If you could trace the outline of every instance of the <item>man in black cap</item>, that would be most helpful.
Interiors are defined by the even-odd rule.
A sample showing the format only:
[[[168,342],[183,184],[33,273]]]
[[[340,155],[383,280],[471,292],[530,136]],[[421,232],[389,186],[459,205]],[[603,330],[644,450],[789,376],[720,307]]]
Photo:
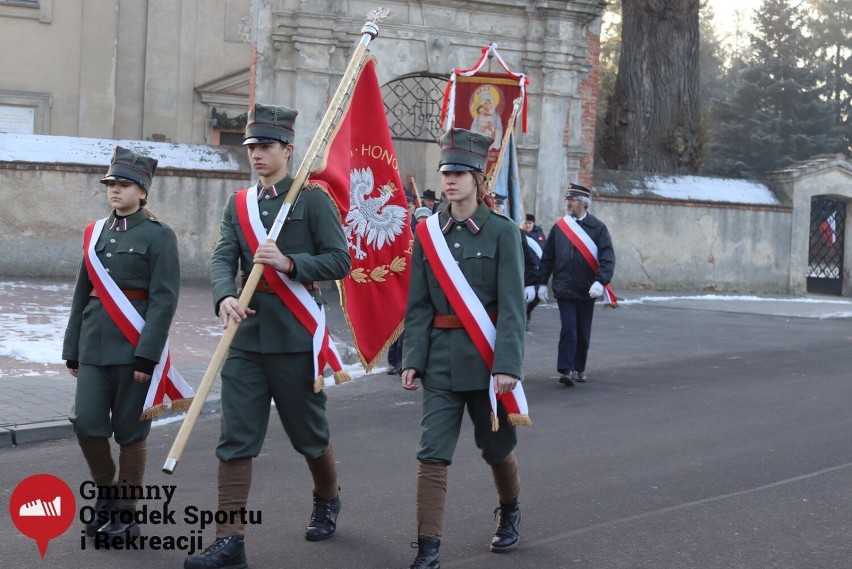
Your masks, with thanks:
[[[426,189],[421,196],[422,205],[430,209],[432,213],[438,212],[439,205],[437,197],[434,191],[430,189]]]
[[[495,192],[491,195],[494,202],[494,211],[501,214],[505,214],[505,203],[507,196]]]
[[[418,390],[418,379],[423,385],[422,415],[416,486],[418,553],[410,569],[432,569],[440,567],[439,556],[447,487],[447,472],[455,450],[465,409],[473,422],[475,443],[490,468],[499,501],[498,525],[489,545],[491,552],[508,552],[518,546],[521,515],[518,501],[520,482],[518,463],[513,451],[517,442],[516,427],[509,422],[503,402],[496,404],[500,427],[494,432],[490,416],[489,385],[493,380],[494,392],[502,395],[513,391],[522,376],[524,348],[522,258],[519,230],[510,219],[494,213],[491,198],[486,192],[484,174],[491,137],[455,127],[442,135],[440,166],[443,192],[448,207],[419,226],[414,242],[410,288],[405,322],[406,338],[403,354],[402,388]],[[496,324],[492,362],[486,362],[473,337],[480,338],[469,319],[462,319],[450,300],[454,293],[462,294],[467,306],[478,308]],[[425,256],[440,246],[445,255],[424,261]]]
[[[307,301],[324,305],[317,281],[341,279],[348,274],[351,262],[342,226],[331,199],[325,192],[306,186],[301,191],[276,242],[260,241],[255,252],[246,244],[256,237],[255,228],[267,234],[290,189],[289,161],[293,151],[293,127],[297,112],[289,108],[258,104],[249,111],[244,141],[250,161],[259,178],[257,185],[233,194],[225,207],[219,239],[212,256],[210,272],[213,287],[215,312],[222,320],[223,328],[241,322],[221,371],[222,428],[216,454],[219,459],[218,485],[218,510],[229,513],[230,519],[216,525],[216,540],[201,555],[186,558],[185,569],[246,568],[243,538],[246,524],[239,513],[246,507],[251,481],[252,459],[259,455],[267,429],[271,399],[293,447],[305,458],[313,479],[313,511],[304,537],[310,541],[325,540],[334,534],[340,506],[336,468],[326,415],[326,394],[314,391],[315,369],[312,335],[266,277],[260,280],[247,310],[240,307],[235,281],[240,267],[243,286],[254,263],[262,263],[289,277],[294,287],[301,283],[308,293]]]
[[[545,285],[552,273],[553,277],[552,288],[560,310],[561,328],[558,350],[557,369],[560,375],[559,382],[565,386],[573,386],[575,381],[586,382],[585,368],[590,341],[595,300],[604,294],[604,286],[610,284],[615,266],[615,256],[610,235],[604,223],[587,212],[591,202],[591,190],[577,184],[570,184],[566,194],[567,215],[556,223],[547,236],[539,269],[539,282]],[[597,262],[591,264],[587,259],[591,254]],[[593,264],[599,265],[595,271]]]

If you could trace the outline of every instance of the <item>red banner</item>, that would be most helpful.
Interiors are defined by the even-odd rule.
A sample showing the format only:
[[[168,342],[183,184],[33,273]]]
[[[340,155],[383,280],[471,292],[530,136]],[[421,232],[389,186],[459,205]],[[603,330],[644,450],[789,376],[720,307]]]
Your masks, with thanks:
[[[311,176],[310,181],[324,186],[337,206],[347,239],[353,266],[348,276],[340,282],[341,301],[346,319],[354,338],[356,350],[363,365],[368,372],[402,331],[410,278],[410,264],[413,239],[410,227],[410,216],[387,121],[379,84],[376,76],[374,59],[370,58],[361,71],[344,116],[325,149],[321,164]]]
[[[463,128],[489,136],[495,141],[488,150],[488,162],[486,173],[489,173],[497,159],[504,135],[504,128],[508,123],[512,113],[514,100],[522,95],[518,79],[506,74],[480,72],[470,76],[457,76],[455,80],[455,94],[454,127]]]

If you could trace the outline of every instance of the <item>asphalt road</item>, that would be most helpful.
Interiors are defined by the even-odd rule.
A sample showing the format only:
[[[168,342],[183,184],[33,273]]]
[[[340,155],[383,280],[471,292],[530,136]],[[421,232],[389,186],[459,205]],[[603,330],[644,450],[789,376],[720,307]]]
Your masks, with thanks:
[[[852,322],[848,319],[822,320],[635,305],[596,313],[588,382],[569,389],[558,385],[553,367],[559,315],[554,306],[536,310],[527,348],[526,389],[535,426],[519,430],[523,521],[521,548],[504,556],[488,553],[496,500],[488,468],[479,457],[467,425],[450,468],[448,502],[441,555],[444,568],[585,568],[596,569],[783,568],[834,569],[852,565],[852,414],[849,409],[852,398]],[[247,555],[251,568],[404,568],[413,560],[415,450],[418,436],[419,394],[404,392],[393,378],[380,374],[330,390],[329,413],[339,466],[343,505],[337,534],[325,543],[308,543],[302,537],[311,507],[310,483],[305,461],[292,450],[274,414],[262,455],[256,461],[249,508],[262,512],[262,523],[247,528]],[[176,512],[175,525],[143,525],[146,536],[194,536],[208,546],[214,533],[185,518],[186,508],[216,509],[216,461],[213,452],[219,429],[218,414],[202,418],[173,477],[159,471],[179,425],[157,427],[149,439],[148,484],[177,486],[170,508]],[[123,567],[179,568],[185,555],[182,551],[94,551],[89,541],[82,551],[79,521],[52,543],[41,561],[34,542],[18,533],[5,514],[0,530],[0,566],[79,569]],[[75,441],[67,440],[0,450],[0,468],[5,512],[13,486],[30,474],[49,472],[68,482],[74,490],[88,476]],[[162,510],[162,500],[142,503]]]

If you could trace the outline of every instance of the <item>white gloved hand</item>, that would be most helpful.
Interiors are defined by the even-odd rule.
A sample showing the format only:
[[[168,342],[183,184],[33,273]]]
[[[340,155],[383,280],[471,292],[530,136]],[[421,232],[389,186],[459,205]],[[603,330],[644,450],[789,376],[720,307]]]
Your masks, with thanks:
[[[535,295],[535,287],[531,286],[524,287],[524,300],[526,304],[530,303],[534,299]]]
[[[597,298],[602,296],[604,289],[603,285],[599,282],[595,281],[591,286],[589,290],[589,296],[592,298]]]
[[[543,285],[539,285],[537,295],[540,301],[544,303],[547,303],[548,299],[548,291],[547,286]]]

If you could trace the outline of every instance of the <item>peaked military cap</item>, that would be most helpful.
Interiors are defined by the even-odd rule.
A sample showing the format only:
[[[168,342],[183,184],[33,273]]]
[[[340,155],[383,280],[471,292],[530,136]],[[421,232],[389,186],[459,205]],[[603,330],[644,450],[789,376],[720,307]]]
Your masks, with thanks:
[[[580,197],[591,198],[591,191],[587,188],[581,185],[577,184],[571,183],[566,191],[566,199],[569,197]]]
[[[285,107],[259,104],[255,104],[248,112],[245,134],[243,145],[264,143],[280,141],[286,144],[292,144],[294,137],[294,124],[298,111]]]
[[[484,172],[486,167],[488,149],[494,141],[491,137],[460,128],[454,128],[447,131],[440,137],[439,142],[441,149],[441,156],[439,164],[439,171],[468,171],[473,170]]]
[[[493,194],[492,192],[492,197],[497,204],[502,204],[506,201],[507,197],[508,196],[504,195],[495,192]]]
[[[141,154],[136,151],[118,146],[114,150],[110,165],[107,174],[99,181],[103,184],[115,180],[124,180],[136,183],[146,190],[150,190],[150,185],[157,167],[158,160]]]

